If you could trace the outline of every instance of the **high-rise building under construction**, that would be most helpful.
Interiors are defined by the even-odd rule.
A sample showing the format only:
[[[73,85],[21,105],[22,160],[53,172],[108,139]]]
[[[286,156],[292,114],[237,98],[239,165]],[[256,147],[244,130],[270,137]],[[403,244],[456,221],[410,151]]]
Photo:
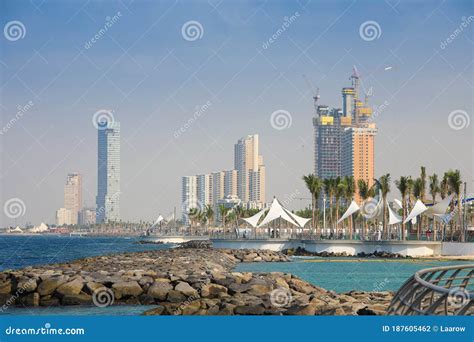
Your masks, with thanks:
[[[375,137],[377,133],[376,125],[372,121],[372,110],[367,103],[368,96],[362,101],[359,94],[359,86],[360,78],[355,68],[351,78],[352,86],[342,88],[342,109],[332,109],[324,105],[316,105],[316,114],[313,119],[314,135],[314,162],[314,172],[316,176],[323,179],[349,176],[353,176],[356,182],[360,179],[365,180],[371,187],[375,176],[374,154],[375,148]],[[319,97],[318,95],[315,99],[315,104]]]

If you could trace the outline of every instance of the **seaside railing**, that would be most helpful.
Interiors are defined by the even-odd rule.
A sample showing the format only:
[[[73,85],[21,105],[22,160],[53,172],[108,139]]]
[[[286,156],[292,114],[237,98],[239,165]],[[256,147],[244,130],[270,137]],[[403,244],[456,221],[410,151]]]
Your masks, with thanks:
[[[473,282],[474,274],[474,264],[462,265],[424,269],[417,272],[405,282],[395,295],[389,307],[388,312],[389,315],[474,315],[474,286]]]

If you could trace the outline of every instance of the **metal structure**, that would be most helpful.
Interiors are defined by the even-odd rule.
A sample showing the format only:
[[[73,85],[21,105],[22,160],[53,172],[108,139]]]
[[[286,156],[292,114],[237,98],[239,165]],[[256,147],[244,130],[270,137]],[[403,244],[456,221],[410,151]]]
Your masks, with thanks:
[[[431,268],[418,271],[412,277],[408,279],[395,295],[388,310],[388,315],[474,315],[474,286],[473,282],[474,276],[474,264],[460,265],[455,266]]]

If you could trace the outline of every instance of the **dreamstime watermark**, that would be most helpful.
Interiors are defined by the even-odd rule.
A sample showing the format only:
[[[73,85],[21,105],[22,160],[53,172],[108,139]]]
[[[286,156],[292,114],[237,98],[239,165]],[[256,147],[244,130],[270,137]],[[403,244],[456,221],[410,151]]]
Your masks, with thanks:
[[[292,301],[292,295],[290,290],[286,288],[280,287],[281,288],[274,289],[270,294],[270,301],[273,306],[278,307],[285,307],[289,306]]]
[[[0,309],[0,313],[1,313],[5,311],[12,305],[16,303],[17,299],[19,299],[23,293],[28,291],[27,290],[36,282],[35,280],[30,278],[27,282],[23,283],[20,287],[18,287],[14,294],[10,297]]]
[[[275,111],[271,114],[270,119],[271,126],[275,129],[279,130],[283,130],[291,127],[292,123],[292,117],[291,115],[288,111],[281,109]]]
[[[289,17],[285,16],[282,24],[270,37],[262,44],[262,48],[266,50],[267,49],[287,30],[298,18],[300,16],[299,12],[296,11],[294,14]]]
[[[92,300],[94,305],[98,307],[106,307],[111,305],[114,303],[115,297],[113,290],[109,288],[103,287],[102,287],[95,290],[92,295]]]
[[[459,35],[463,33],[464,29],[466,29],[474,19],[474,16],[470,15],[472,16],[466,17],[462,17],[461,19],[462,21],[460,25],[444,40],[440,42],[440,48],[444,50],[448,45],[456,39]]]
[[[198,106],[196,107],[192,117],[187,120],[185,124],[175,131],[173,135],[175,139],[177,139],[191,127],[194,123],[197,120],[206,113],[211,106],[212,106],[212,102],[208,100],[204,105]]]
[[[359,34],[362,39],[366,41],[373,41],[380,38],[382,34],[382,30],[378,22],[370,20],[365,22],[360,25],[359,30]]]
[[[92,118],[92,122],[95,128],[99,130],[104,130],[111,126],[109,125],[114,122],[115,122],[114,115],[114,110],[101,109],[94,113]]]
[[[375,292],[382,292],[390,282],[388,278],[384,278],[383,280],[375,283],[374,284],[372,291]]]
[[[286,207],[292,202],[297,199],[300,198],[301,194],[298,188],[296,190],[289,194],[285,194],[284,197],[283,201],[282,199],[282,204]]]
[[[20,39],[23,39],[26,35],[26,28],[24,24],[20,21],[16,20],[7,23],[4,27],[4,35],[7,40],[12,41],[16,41]]]
[[[466,111],[458,109],[451,112],[448,117],[448,124],[451,129],[456,130],[460,130],[466,128],[470,125],[470,119],[469,115]]]
[[[122,17],[122,14],[119,10],[116,14],[111,17],[109,16],[106,17],[106,21],[102,28],[97,31],[91,39],[85,43],[84,42],[84,47],[87,51],[89,49],[104,36],[113,25]]]
[[[465,306],[470,300],[469,292],[464,288],[459,287],[455,287],[451,289],[450,290],[448,294],[447,300],[450,305],[456,308],[461,308]]]
[[[369,219],[373,218],[377,215],[378,211],[378,201],[374,198],[367,200],[362,204],[361,211],[362,215],[366,218]]]
[[[202,38],[204,34],[204,29],[201,23],[197,21],[193,20],[191,20],[183,24],[181,30],[182,36],[185,40],[190,41],[195,41]]]
[[[5,334],[8,335],[85,335],[85,329],[81,328],[53,328],[50,323],[44,323],[44,327],[36,328],[18,328],[10,326],[7,328],[5,328]]]
[[[20,105],[17,106],[17,111],[14,117],[9,120],[2,128],[0,131],[0,135],[3,135],[7,133],[16,123],[16,122],[22,118],[24,114],[25,114],[34,106],[34,102],[33,101],[29,101],[28,103],[22,106]]]
[[[25,215],[26,211],[26,206],[24,202],[19,198],[12,198],[8,200],[7,200],[4,205],[4,212],[6,216],[12,219],[15,219]]]
[[[375,109],[372,114],[372,115],[368,121],[371,122],[375,121],[376,118],[381,115],[390,104],[391,103],[387,100],[386,100],[380,105],[375,107]]]

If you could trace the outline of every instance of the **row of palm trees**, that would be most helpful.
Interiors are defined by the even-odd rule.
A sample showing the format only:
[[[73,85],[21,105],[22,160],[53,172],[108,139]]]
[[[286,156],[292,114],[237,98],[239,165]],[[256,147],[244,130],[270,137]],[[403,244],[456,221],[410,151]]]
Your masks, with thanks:
[[[323,179],[317,177],[313,174],[303,176],[303,180],[312,197],[311,216],[312,226],[318,234],[319,228],[319,205],[320,199],[324,194],[329,202],[329,221],[330,227],[338,228],[337,222],[341,206],[348,205],[354,199],[356,192],[363,203],[374,197],[380,192],[383,200],[382,217],[383,234],[384,238],[388,238],[388,211],[386,199],[391,190],[391,174],[386,174],[375,180],[373,185],[362,179],[355,180],[352,176]],[[459,169],[446,171],[441,180],[436,173],[427,178],[426,168],[422,165],[419,177],[402,176],[394,182],[401,196],[403,222],[407,216],[408,211],[418,199],[425,203],[427,194],[431,194],[431,202],[435,203],[439,195],[443,199],[450,194],[454,194],[457,201],[458,222],[457,229],[460,235],[460,239],[464,241],[464,234],[462,226],[462,214],[461,193],[462,181]],[[429,225],[428,217],[424,216],[417,222],[417,238],[421,239],[422,227]],[[353,218],[349,217],[349,234],[351,239],[353,232]],[[402,224],[402,239],[406,239],[405,232],[405,224]],[[436,228],[437,224],[433,219],[433,227]],[[363,225],[367,228],[367,221]]]
[[[240,219],[245,217],[249,217],[255,214],[259,209],[247,209],[240,205],[229,207],[222,204],[217,207],[219,215],[220,221],[221,226],[225,228],[229,222],[235,222],[237,226]],[[206,205],[203,209],[195,208],[191,208],[188,213],[191,229],[195,228],[199,225],[200,226],[206,226],[217,225],[214,207],[210,205]]]

